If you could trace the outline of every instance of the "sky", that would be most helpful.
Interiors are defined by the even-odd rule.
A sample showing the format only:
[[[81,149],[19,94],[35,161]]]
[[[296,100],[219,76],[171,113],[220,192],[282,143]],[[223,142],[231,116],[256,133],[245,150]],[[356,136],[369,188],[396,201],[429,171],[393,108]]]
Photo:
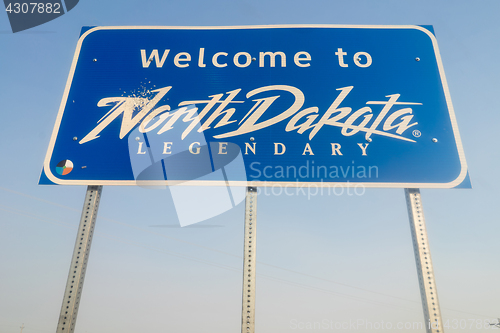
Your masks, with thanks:
[[[500,180],[498,173],[498,92],[500,88],[500,47],[499,2],[495,0],[469,1],[337,0],[174,1],[81,1],[72,11],[46,24],[13,35],[6,14],[0,15],[0,153],[0,333],[26,332],[55,332],[86,188],[82,186],[39,186],[38,180],[82,26],[148,25],[153,26],[211,26],[305,24],[432,25],[437,38],[469,170],[473,189],[421,189],[445,332],[476,332],[496,329],[487,325],[500,317],[499,221],[497,215]],[[387,323],[407,325],[406,332],[422,332],[411,324],[424,321],[403,189],[366,189],[362,195],[273,195],[262,191],[258,198],[256,332],[332,331],[387,332]],[[244,203],[192,227],[181,228],[170,191],[135,187],[104,186],[76,328],[77,333],[123,332],[232,332],[240,330]],[[315,323],[328,323],[329,327],[306,329]],[[354,322],[356,327],[340,328]],[[386,322],[386,329],[375,329]]]

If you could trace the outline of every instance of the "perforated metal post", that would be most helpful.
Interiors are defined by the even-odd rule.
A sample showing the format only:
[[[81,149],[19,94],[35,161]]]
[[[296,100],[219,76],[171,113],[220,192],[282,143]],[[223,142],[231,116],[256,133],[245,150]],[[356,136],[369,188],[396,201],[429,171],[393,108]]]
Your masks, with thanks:
[[[407,204],[415,257],[418,276],[422,303],[427,333],[442,333],[444,332],[438,298],[434,272],[431,257],[422,205],[420,193],[419,189],[405,189],[405,193]]]
[[[77,236],[69,273],[56,333],[72,333],[74,332],[84,281],[87,264],[89,256],[92,239],[102,190],[102,186],[88,186],[86,194]]]
[[[255,279],[256,257],[256,222],[257,200],[257,187],[247,187],[245,209],[245,224],[244,247],[243,284],[242,307],[242,333],[255,333]]]

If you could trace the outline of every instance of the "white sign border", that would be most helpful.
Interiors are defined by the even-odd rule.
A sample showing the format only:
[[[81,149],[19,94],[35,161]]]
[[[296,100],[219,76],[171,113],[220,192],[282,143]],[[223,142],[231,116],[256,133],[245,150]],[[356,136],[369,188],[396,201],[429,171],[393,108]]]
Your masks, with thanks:
[[[376,182],[300,182],[250,181],[196,181],[192,180],[183,182],[177,181],[152,181],[140,182],[141,186],[175,185],[194,186],[245,186],[268,187],[276,186],[289,187],[296,187],[300,186],[320,188],[326,184],[330,187],[353,187],[380,188],[451,188],[460,185],[464,180],[467,174],[467,165],[455,115],[443,66],[436,39],[433,33],[423,27],[414,25],[258,25],[254,26],[199,26],[107,26],[94,27],[85,32],[79,39],[77,45],[57,117],[50,141],[49,146],[44,162],[43,171],[49,180],[58,185],[111,185],[132,186],[139,185],[136,180],[118,181],[88,180],[73,180],[61,179],[52,174],[50,168],[50,161],[66,104],[83,41],[91,33],[102,30],[221,30],[244,29],[271,29],[294,28],[340,28],[363,29],[413,29],[421,31],[428,35],[432,42],[443,87],[461,165],[461,172],[455,180],[447,183],[398,183]]]

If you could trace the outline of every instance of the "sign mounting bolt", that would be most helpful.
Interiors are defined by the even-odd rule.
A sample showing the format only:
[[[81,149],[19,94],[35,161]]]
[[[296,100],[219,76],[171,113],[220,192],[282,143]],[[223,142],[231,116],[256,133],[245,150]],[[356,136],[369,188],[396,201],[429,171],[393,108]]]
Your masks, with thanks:
[[[97,62],[97,59],[95,58],[94,57],[93,62]]]
[[[136,137],[135,140],[138,141],[141,139],[138,137]]]
[[[417,62],[421,60],[419,59],[421,58],[417,57],[415,59]]]
[[[432,142],[437,143],[438,141],[438,139],[437,138],[433,138],[432,141]]]
[[[372,139],[371,138],[367,138],[366,141],[368,142],[372,142]]]
[[[250,137],[250,141],[254,141],[255,140],[254,137]]]
[[[73,141],[77,141],[79,139],[76,137],[77,136],[73,137]]]

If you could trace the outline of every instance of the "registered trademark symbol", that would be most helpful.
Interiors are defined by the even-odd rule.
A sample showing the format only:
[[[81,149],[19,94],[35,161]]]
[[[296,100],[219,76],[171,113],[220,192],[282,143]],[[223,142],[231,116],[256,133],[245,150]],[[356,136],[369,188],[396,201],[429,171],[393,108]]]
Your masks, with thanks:
[[[414,137],[418,137],[417,138],[421,136],[421,132],[418,130],[414,130],[412,133]]]

